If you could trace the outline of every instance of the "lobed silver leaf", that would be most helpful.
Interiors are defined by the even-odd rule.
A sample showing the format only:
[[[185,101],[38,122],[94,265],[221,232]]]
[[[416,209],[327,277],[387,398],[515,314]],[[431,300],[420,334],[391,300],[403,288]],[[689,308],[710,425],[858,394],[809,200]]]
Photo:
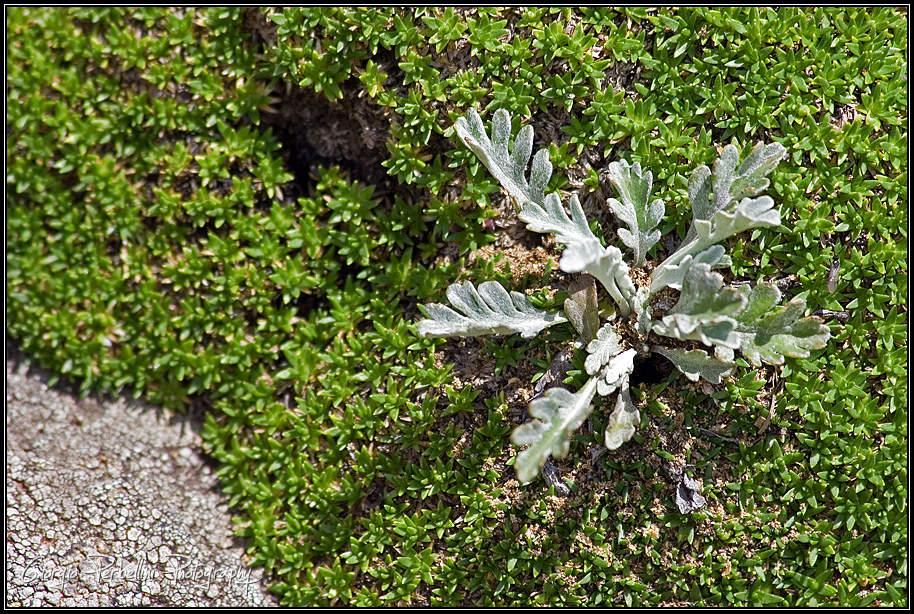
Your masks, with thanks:
[[[552,174],[552,166],[545,149],[538,152],[533,158],[529,181],[525,175],[526,167],[530,161],[533,139],[533,129],[530,125],[522,128],[515,139],[513,149],[510,147],[511,121],[510,114],[503,109],[496,110],[492,122],[492,138],[486,134],[485,127],[479,115],[474,109],[470,109],[465,117],[458,118],[455,128],[459,136],[482,161],[490,172],[514,200],[518,207],[522,208],[526,202],[544,203],[544,192]]]
[[[745,286],[737,289],[747,302],[746,308],[736,316],[737,325],[735,331],[742,352],[753,365],[761,366],[762,362],[775,365],[783,364],[785,356],[804,358],[809,356],[811,350],[825,347],[831,335],[828,327],[817,316],[803,317],[806,307],[804,299],[794,298],[784,306],[776,307],[782,296],[776,285],[762,282],[751,289]]]
[[[526,296],[518,292],[508,292],[499,282],[489,281],[481,283],[478,290],[469,282],[452,284],[447,291],[447,297],[454,309],[440,304],[430,304],[422,307],[428,318],[419,322],[418,331],[421,336],[476,336],[490,334],[506,334],[519,333],[525,338],[531,338],[547,327],[567,320],[560,314],[549,314],[534,307]]]
[[[691,381],[697,381],[701,377],[710,382],[716,384],[721,383],[723,377],[728,376],[736,364],[722,360],[716,356],[712,356],[701,350],[686,350],[679,348],[667,348],[660,346],[652,346],[651,350],[666,357]]]
[[[677,265],[666,266],[657,276],[656,280],[651,283],[655,283],[660,287],[664,287],[668,286],[678,290],[682,288],[682,282],[688,270],[693,263],[704,262],[713,268],[722,264],[729,264],[729,257],[725,256],[725,250],[723,246],[719,245],[713,245],[693,255],[689,254],[684,256],[681,262]]]
[[[618,193],[620,199],[610,198],[607,202],[612,212],[630,228],[619,229],[619,236],[623,243],[634,251],[635,255],[634,261],[636,266],[641,266],[650,247],[659,241],[661,234],[655,228],[662,219],[664,211],[663,201],[659,199],[650,202],[650,194],[652,186],[652,174],[649,170],[642,172],[639,161],[630,166],[627,161],[621,160],[609,164],[607,177]]]
[[[631,399],[627,380],[618,394],[615,407],[608,420],[604,438],[606,447],[610,450],[616,450],[632,438],[640,421],[640,412]]]
[[[623,262],[621,250],[613,246],[604,247],[591,230],[577,196],[573,195],[569,200],[570,215],[566,213],[557,194],[551,193],[546,198],[544,205],[528,202],[520,211],[519,218],[527,224],[528,229],[538,232],[554,234],[558,242],[566,246],[558,265],[566,273],[586,272],[600,281],[610,294],[624,316],[631,314],[636,289],[629,275],[629,267]]]
[[[557,458],[563,458],[568,452],[572,432],[581,426],[590,413],[592,400],[596,389],[596,378],[591,378],[577,394],[558,387],[549,388],[542,397],[535,399],[530,403],[529,411],[534,420],[517,427],[511,435],[511,442],[517,446],[530,446],[518,454],[514,465],[520,483],[527,483],[535,478],[550,455]]]
[[[693,222],[681,247],[656,268],[651,275],[651,293],[654,294],[665,287],[680,283],[684,271],[689,265],[687,259],[735,234],[751,228],[766,226],[775,227],[781,225],[780,213],[774,208],[774,201],[768,196],[755,197],[770,185],[767,177],[786,154],[785,148],[778,143],[766,144],[758,143],[740,165],[739,150],[733,145],[726,146],[711,171],[705,166],[698,167],[693,173],[688,186],[688,193],[693,215]]]
[[[599,376],[597,387],[597,393],[601,396],[608,396],[617,389],[623,386],[634,369],[634,358],[637,353],[635,349],[628,349],[613,357],[609,361],[603,368]]]
[[[739,149],[732,144],[725,147],[714,165],[713,172],[703,165],[698,167],[693,173],[688,186],[688,193],[693,215],[693,223],[702,220],[710,221],[716,212],[726,209],[734,202],[750,196],[757,196],[769,186],[768,176],[786,155],[786,149],[779,143],[764,144],[759,142],[740,165],[739,160]],[[694,224],[687,237],[686,242],[694,235]]]
[[[588,353],[585,363],[585,368],[588,375],[594,375],[615,356],[622,352],[622,348],[620,344],[618,336],[613,329],[609,322],[599,329],[596,336],[588,345],[586,349]]]
[[[683,281],[680,299],[668,315],[663,317],[661,322],[655,322],[653,328],[656,333],[683,340],[693,339],[698,340],[707,345],[718,344],[735,349],[739,348],[739,339],[735,336],[736,321],[733,316],[741,311],[745,305],[746,299],[743,295],[734,289],[722,287],[723,279],[721,275],[711,272],[710,265],[705,262],[692,263]]]

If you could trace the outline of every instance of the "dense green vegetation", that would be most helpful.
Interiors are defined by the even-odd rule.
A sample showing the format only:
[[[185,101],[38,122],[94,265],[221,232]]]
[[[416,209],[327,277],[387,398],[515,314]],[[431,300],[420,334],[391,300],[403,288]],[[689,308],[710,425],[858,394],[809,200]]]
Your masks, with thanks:
[[[205,437],[257,563],[269,568],[285,604],[506,604],[907,605],[907,17],[904,9],[376,9],[10,8],[7,15],[7,330],[43,365],[93,391],[126,390],[172,408],[194,403],[208,409]],[[543,306],[559,306],[566,280],[552,264],[522,256],[557,253],[537,235],[518,236],[495,180],[453,136],[452,125],[472,106],[488,121],[499,107],[531,125],[557,170],[551,188],[597,193],[586,207],[603,207],[601,169],[620,158],[655,171],[655,192],[669,208],[662,232],[684,236],[689,217],[685,186],[692,168],[716,160],[719,145],[779,141],[789,152],[769,187],[786,223],[728,246],[738,278],[789,279],[787,294],[803,297],[811,310],[847,311],[847,319],[830,318],[830,346],[778,369],[742,367],[725,385],[703,388],[672,377],[641,385],[642,428],[622,450],[590,459],[607,412],[599,407],[561,468],[573,495],[561,498],[541,481],[518,487],[507,434],[524,419],[528,377],[548,366],[556,347],[548,337],[521,343],[426,340],[416,336],[417,303],[440,301],[447,284],[463,279],[508,281]],[[660,462],[692,463],[709,503],[703,511],[680,516]],[[497,239],[513,246],[502,258],[492,248]]]

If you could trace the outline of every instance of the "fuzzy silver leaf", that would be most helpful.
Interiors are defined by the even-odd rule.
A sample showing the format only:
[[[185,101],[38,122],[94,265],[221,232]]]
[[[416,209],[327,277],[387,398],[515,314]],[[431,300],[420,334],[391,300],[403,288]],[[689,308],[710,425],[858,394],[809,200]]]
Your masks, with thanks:
[[[447,291],[448,300],[455,309],[439,304],[430,304],[423,307],[428,318],[419,322],[418,331],[421,336],[476,336],[490,334],[506,334],[519,333],[525,338],[531,338],[547,327],[566,321],[561,314],[549,314],[534,307],[526,296],[517,292],[508,292],[499,282],[489,281],[481,283],[478,290],[469,282],[452,284]]]
[[[641,266],[650,247],[659,241],[661,234],[655,228],[662,219],[664,211],[663,201],[659,199],[650,202],[650,195],[653,177],[651,172],[646,169],[643,173],[639,162],[635,162],[633,166],[623,159],[609,164],[607,177],[618,193],[620,199],[610,198],[607,203],[614,214],[630,228],[618,230],[619,236],[623,243],[634,251],[635,256],[634,261],[636,266]]]
[[[550,455],[557,458],[563,458],[568,452],[571,435],[584,421],[590,413],[592,400],[596,389],[596,378],[591,378],[578,393],[572,393],[562,388],[556,387],[548,389],[542,397],[535,399],[530,403],[529,411],[534,420],[517,427],[512,434],[511,441],[516,446],[530,446],[518,454],[514,465],[520,483],[527,483],[535,478]]]

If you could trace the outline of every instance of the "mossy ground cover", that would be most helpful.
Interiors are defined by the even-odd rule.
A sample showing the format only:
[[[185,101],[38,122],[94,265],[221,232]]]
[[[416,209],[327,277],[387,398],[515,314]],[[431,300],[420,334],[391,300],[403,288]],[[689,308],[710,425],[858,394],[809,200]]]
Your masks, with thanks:
[[[44,365],[91,391],[127,390],[168,407],[198,406],[208,412],[205,438],[257,562],[269,569],[286,604],[907,605],[907,16],[904,9],[412,9],[9,9],[7,16],[7,331]],[[453,138],[452,123],[471,106],[487,120],[498,107],[530,124],[555,165],[554,188],[581,191],[585,209],[611,232],[600,169],[619,157],[651,169],[674,231],[683,238],[688,220],[686,186],[692,168],[715,160],[718,145],[778,141],[790,151],[769,187],[787,222],[781,228],[756,230],[728,245],[739,279],[773,279],[827,318],[833,336],[827,348],[778,368],[742,368],[721,387],[693,385],[658,370],[635,391],[645,417],[635,439],[618,452],[598,454],[606,408],[597,408],[558,469],[572,493],[561,498],[541,481],[517,485],[508,433],[524,420],[533,376],[547,368],[562,338],[508,342],[426,340],[416,336],[417,305],[441,300],[446,285],[463,279],[509,281],[542,306],[560,306],[569,278],[555,271],[556,246],[524,230],[485,169]],[[680,515],[664,465],[692,465],[709,505],[691,515]],[[648,258],[658,261],[676,246],[660,244]]]

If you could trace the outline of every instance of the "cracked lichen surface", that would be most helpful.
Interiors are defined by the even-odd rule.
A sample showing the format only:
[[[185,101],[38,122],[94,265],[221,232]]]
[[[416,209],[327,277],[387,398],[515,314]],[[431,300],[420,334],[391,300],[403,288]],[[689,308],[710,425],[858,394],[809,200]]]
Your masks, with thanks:
[[[231,518],[210,466],[199,453],[200,437],[190,418],[168,420],[160,409],[122,399],[77,398],[60,388],[47,387],[44,377],[16,352],[7,359],[7,446],[6,451],[7,605],[82,607],[143,606],[262,607],[276,604],[262,582],[262,570],[250,568],[241,543],[233,538]]]

